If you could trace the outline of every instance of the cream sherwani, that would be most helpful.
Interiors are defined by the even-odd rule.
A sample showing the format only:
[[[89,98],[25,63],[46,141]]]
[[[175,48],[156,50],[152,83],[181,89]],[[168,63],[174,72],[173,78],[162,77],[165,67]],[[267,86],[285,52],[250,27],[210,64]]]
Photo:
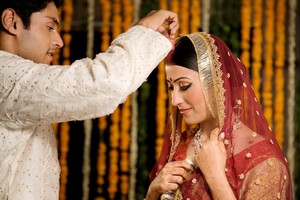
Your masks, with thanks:
[[[106,52],[98,54],[94,59],[85,58],[77,61],[68,66],[52,66],[34,63],[4,51],[0,51],[0,199],[17,200],[58,200],[60,167],[59,165],[55,137],[52,130],[51,123],[94,118],[109,114],[146,80],[146,78],[171,49],[171,43],[159,33],[141,26],[134,26],[114,40],[112,44]]]

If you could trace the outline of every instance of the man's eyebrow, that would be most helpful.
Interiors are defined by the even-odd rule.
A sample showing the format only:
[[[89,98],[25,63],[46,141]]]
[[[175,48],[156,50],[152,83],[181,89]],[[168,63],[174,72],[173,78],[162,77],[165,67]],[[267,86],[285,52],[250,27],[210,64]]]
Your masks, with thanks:
[[[51,20],[58,26],[59,26],[59,22],[56,18],[49,16],[47,16],[45,17]]]

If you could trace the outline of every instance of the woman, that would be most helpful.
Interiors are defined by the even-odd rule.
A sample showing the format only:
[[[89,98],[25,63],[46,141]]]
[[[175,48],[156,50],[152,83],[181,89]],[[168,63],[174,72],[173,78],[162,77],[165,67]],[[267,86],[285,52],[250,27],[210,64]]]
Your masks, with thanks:
[[[201,32],[179,37],[176,42],[175,48],[167,58],[166,77],[171,96],[172,110],[166,129],[163,146],[160,158],[150,175],[152,181],[149,187],[146,199],[188,199],[192,200],[211,199],[292,199],[291,181],[287,163],[275,138],[264,116],[259,103],[255,97],[247,70],[241,62],[229,49],[222,40],[211,34]],[[184,131],[183,127],[187,127]]]

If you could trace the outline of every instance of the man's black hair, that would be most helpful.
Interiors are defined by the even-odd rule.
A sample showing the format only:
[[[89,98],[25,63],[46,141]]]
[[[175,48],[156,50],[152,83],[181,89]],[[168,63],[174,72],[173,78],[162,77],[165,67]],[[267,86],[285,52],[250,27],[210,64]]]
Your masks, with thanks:
[[[24,25],[24,28],[29,28],[30,24],[30,18],[33,13],[38,12],[46,8],[48,4],[49,3],[54,2],[57,8],[59,7],[62,1],[63,0],[1,0],[0,5],[0,10],[1,16],[5,9],[9,8],[13,9],[16,13],[21,19]],[[4,30],[3,24],[1,22],[0,26],[0,30]]]

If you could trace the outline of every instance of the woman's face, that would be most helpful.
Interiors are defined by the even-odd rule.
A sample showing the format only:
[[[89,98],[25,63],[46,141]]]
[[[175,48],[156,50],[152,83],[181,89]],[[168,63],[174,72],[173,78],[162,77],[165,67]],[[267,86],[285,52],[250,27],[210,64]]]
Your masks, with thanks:
[[[198,72],[192,70],[178,65],[166,65],[166,76],[168,87],[170,91],[172,104],[173,106],[177,106],[179,111],[182,115],[186,123],[190,125],[197,124],[205,121],[211,118],[211,115],[205,101],[202,88],[200,84],[200,81]]]

